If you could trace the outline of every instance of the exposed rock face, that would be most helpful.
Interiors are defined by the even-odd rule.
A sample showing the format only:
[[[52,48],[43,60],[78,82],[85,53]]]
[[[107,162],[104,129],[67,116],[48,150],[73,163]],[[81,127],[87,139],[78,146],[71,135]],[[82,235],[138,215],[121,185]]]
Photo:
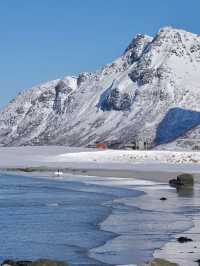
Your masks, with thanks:
[[[113,141],[124,143],[133,141],[137,138],[147,139],[155,145],[162,144],[181,138],[198,138],[200,125],[200,45],[200,36],[180,30],[167,27],[160,30],[154,38],[143,35],[137,35],[129,45],[121,57],[94,73],[82,73],[75,77],[66,77],[62,80],[57,80],[46,83],[21,93],[0,112],[0,145],[41,145],[60,144],[82,146],[96,142]]]
[[[103,97],[101,102],[99,106],[101,110],[106,111],[116,110],[117,111],[128,111],[131,109],[132,101],[132,100],[129,94],[127,93],[120,93],[118,89],[117,88],[113,88],[115,89],[110,90],[106,96],[107,97]]]
[[[129,53],[129,57],[130,61],[128,62],[132,63],[138,60],[140,60],[139,59],[149,43],[152,41],[152,38],[146,35],[140,34],[138,34],[132,41],[126,49],[124,54]]]

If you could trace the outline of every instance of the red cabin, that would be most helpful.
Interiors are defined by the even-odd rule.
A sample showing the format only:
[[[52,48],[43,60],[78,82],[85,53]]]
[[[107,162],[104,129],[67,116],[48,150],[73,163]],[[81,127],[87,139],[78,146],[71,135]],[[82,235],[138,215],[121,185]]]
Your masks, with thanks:
[[[96,143],[96,149],[100,149],[104,150],[108,148],[106,143]]]

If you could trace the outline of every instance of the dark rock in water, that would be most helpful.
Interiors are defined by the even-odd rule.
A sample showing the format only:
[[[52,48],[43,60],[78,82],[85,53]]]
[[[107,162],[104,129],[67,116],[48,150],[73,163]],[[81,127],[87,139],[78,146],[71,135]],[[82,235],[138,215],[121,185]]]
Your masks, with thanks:
[[[143,265],[144,266],[179,266],[178,264],[170,262],[166,260],[162,259],[155,259],[151,262]]]
[[[194,178],[192,174],[186,174],[188,173],[184,174],[186,173],[179,175],[177,178],[177,180],[181,183],[186,186],[193,186],[194,182]]]
[[[179,180],[175,179],[171,179],[169,182],[169,184],[174,187],[175,187],[183,185]]]
[[[3,266],[9,266],[7,265],[14,266],[69,266],[69,264],[65,262],[59,261],[50,260],[46,259],[41,259],[37,260],[32,262],[33,261],[20,261],[6,260],[0,265]]]
[[[200,259],[196,260],[195,263],[196,261],[199,266],[200,264]]]
[[[169,182],[170,185],[174,187],[186,186],[191,187],[194,185],[194,178],[192,174],[191,174],[183,173],[185,174],[181,174],[177,176],[177,179],[171,179]]]
[[[166,201],[168,199],[165,197],[161,197],[160,200],[162,201]]]
[[[192,242],[193,240],[187,237],[182,237],[184,236],[177,238],[177,241],[180,243]]]

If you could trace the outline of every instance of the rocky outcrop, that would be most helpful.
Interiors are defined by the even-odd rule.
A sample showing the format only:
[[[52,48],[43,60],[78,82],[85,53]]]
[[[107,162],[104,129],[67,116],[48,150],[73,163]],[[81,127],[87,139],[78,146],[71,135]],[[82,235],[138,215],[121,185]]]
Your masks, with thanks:
[[[184,236],[180,236],[182,237],[177,238],[177,241],[180,243],[184,243],[190,242],[194,241],[190,238]]]
[[[110,91],[103,100],[102,100],[100,105],[98,106],[102,109],[100,110],[107,111],[113,110],[120,111],[128,111],[131,109],[132,101],[132,100],[129,94],[127,93],[120,93],[118,89],[116,88],[115,88],[111,90]]]

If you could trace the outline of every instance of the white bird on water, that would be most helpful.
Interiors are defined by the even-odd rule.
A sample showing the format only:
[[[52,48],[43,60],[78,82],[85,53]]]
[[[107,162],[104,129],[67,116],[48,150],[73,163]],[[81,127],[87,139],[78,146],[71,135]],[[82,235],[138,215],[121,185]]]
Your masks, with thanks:
[[[54,174],[55,174],[55,176],[59,177],[63,175],[63,172],[58,169]]]

